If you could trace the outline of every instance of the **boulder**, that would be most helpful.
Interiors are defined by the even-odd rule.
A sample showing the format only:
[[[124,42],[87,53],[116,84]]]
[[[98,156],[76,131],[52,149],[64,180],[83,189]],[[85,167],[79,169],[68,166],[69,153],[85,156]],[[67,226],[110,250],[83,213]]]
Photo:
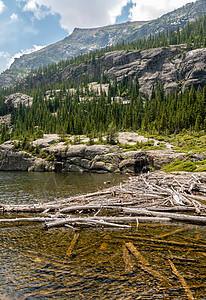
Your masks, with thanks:
[[[19,108],[17,107],[21,104],[20,103],[26,106],[26,107],[31,106],[33,102],[33,98],[25,94],[17,93],[13,94],[12,94],[6,97],[5,104],[9,109],[13,107],[11,106],[14,106],[14,108]]]
[[[19,151],[7,150],[0,150],[0,170],[3,171],[28,171],[29,168],[34,165],[35,159],[32,155],[31,155],[23,151]]]
[[[158,170],[162,168],[165,165],[172,162],[173,160],[178,159],[182,160],[186,157],[185,153],[177,153],[172,151],[166,150],[153,150],[145,152],[148,154],[146,154],[149,165],[153,167],[154,169]]]
[[[39,146],[39,148],[44,148],[48,147],[53,144],[54,144],[58,141],[59,137],[59,135],[57,134],[44,134],[43,138],[35,140],[32,144],[34,145],[32,146]],[[60,142],[58,145],[60,146]]]
[[[36,158],[33,165],[30,167],[28,169],[29,172],[43,172],[47,171],[48,172],[55,171],[54,165],[53,167],[49,162],[48,162],[43,159],[39,158]]]
[[[73,145],[69,146],[65,151],[66,155],[67,158],[76,157],[80,157],[84,158],[85,156],[85,152],[87,147],[84,145]]]
[[[92,162],[89,160],[78,157],[73,157],[75,158],[72,158],[68,161],[71,163],[84,168],[85,169],[90,169],[91,165]]]
[[[121,148],[117,146],[103,145],[94,145],[90,146],[87,146],[85,149],[85,158],[88,159],[92,159],[99,155],[104,155],[110,153],[114,153],[121,152]]]

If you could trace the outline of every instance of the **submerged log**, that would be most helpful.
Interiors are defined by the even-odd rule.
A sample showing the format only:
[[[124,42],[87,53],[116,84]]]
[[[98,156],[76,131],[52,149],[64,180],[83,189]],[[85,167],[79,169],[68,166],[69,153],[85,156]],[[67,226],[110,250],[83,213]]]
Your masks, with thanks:
[[[177,270],[175,266],[172,262],[171,260],[168,260],[173,272],[178,278],[182,285],[185,290],[186,293],[189,300],[193,300],[194,299],[193,295],[188,286],[185,280],[184,279],[184,278]]]
[[[125,268],[125,272],[132,272],[134,267],[133,264],[132,260],[127,249],[125,245],[123,245],[122,247],[123,261],[124,259]]]
[[[76,244],[79,237],[79,233],[75,233],[77,234],[74,234],[74,236],[68,249],[65,256],[70,257],[72,254],[72,252]]]
[[[159,279],[160,280],[164,282],[168,285],[170,283],[168,279],[163,275],[159,273],[160,272],[154,270],[150,267],[148,266],[150,265],[149,263],[136,248],[131,242],[125,244],[126,246],[137,259],[137,266],[139,267],[146,272],[154,277]]]
[[[141,254],[131,242],[129,242],[125,244],[126,246],[130,251],[140,262],[141,263],[147,266],[151,265],[149,263]]]

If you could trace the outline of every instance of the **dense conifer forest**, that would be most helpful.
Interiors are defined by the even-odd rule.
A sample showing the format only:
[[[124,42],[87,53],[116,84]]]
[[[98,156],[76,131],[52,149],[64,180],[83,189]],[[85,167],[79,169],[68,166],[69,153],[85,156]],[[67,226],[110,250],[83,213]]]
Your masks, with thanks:
[[[50,86],[48,86],[43,82],[38,88],[34,88],[31,74],[31,80],[29,88],[25,89],[23,84],[19,83],[14,87],[0,90],[0,114],[1,116],[11,113],[11,123],[13,127],[12,132],[5,124],[1,129],[1,143],[11,138],[19,139],[35,137],[39,132],[48,133],[71,134],[79,135],[84,134],[99,138],[112,128],[116,130],[141,130],[150,133],[162,133],[167,134],[179,132],[184,129],[191,129],[197,131],[202,130],[206,130],[206,87],[195,90],[193,85],[189,91],[187,88],[183,91],[165,92],[160,84],[153,86],[150,96],[141,94],[138,79],[137,77],[130,81],[124,76],[120,83],[115,80],[109,80],[103,73],[93,80],[100,83],[100,87],[107,84],[108,90],[101,88],[99,91],[92,89],[87,77],[82,78],[81,82],[77,82],[73,79]],[[156,47],[163,47],[185,43],[189,49],[205,47],[206,43],[206,16],[192,23],[188,24],[180,31],[178,27],[176,32],[162,32],[155,37],[151,36],[147,39],[140,40],[127,43],[126,42],[71,59],[67,61],[63,61],[58,64],[42,68],[35,72],[35,74],[44,74],[45,79],[69,64],[73,64],[77,65],[83,62],[91,63],[95,63],[95,58],[100,56],[109,51],[122,50],[150,49]],[[5,96],[18,91],[28,94],[34,98],[33,103],[31,107],[27,107],[21,104],[17,109],[13,107],[9,108],[4,105]]]

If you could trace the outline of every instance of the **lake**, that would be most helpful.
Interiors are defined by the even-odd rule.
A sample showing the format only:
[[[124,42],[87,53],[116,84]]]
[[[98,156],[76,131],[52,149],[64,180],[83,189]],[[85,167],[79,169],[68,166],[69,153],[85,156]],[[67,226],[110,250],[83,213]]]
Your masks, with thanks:
[[[77,233],[65,228],[57,228],[47,231],[40,225],[34,225],[26,226],[21,224],[13,225],[3,224],[0,228],[0,299],[18,300],[23,299],[29,300],[38,299],[156,299],[206,299],[206,232],[204,226],[167,224],[140,224],[139,229],[134,226],[131,230],[97,229],[86,228]],[[127,179],[127,175],[113,174],[84,174],[1,172],[0,177],[0,193],[1,203],[23,204],[30,203],[45,202],[58,198],[62,198],[98,190],[110,186],[103,183],[110,181],[111,185],[115,185]],[[144,260],[137,259],[130,250],[132,244]],[[71,243],[76,238],[76,242],[70,253]],[[175,273],[174,268],[178,273],[179,277]]]

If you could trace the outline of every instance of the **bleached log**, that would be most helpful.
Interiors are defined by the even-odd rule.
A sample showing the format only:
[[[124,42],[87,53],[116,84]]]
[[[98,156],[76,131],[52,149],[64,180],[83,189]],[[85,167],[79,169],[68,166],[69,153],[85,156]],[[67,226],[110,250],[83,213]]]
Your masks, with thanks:
[[[35,218],[24,218],[8,219],[0,219],[0,224],[7,223],[11,223],[26,222],[26,223],[37,222],[41,223],[48,222],[53,222],[59,220],[56,218],[47,218],[41,217],[37,217]]]
[[[206,217],[199,216],[195,216],[182,214],[177,214],[161,212],[151,211],[144,209],[126,208],[122,208],[124,213],[136,215],[141,216],[141,215],[157,217],[164,217],[169,218],[173,220],[189,222],[195,223],[206,224]]]
[[[96,221],[111,222],[120,223],[124,223],[128,222],[135,223],[137,222],[137,218],[135,217],[99,217],[95,216],[97,217],[74,218],[70,218],[60,219],[45,224],[46,229],[47,228],[50,228],[55,227],[62,226],[65,224],[74,224],[83,222],[86,224],[91,223]],[[149,222],[156,223],[164,223],[171,222],[171,219],[169,218],[147,217],[139,217],[138,220],[139,223],[145,223]]]

